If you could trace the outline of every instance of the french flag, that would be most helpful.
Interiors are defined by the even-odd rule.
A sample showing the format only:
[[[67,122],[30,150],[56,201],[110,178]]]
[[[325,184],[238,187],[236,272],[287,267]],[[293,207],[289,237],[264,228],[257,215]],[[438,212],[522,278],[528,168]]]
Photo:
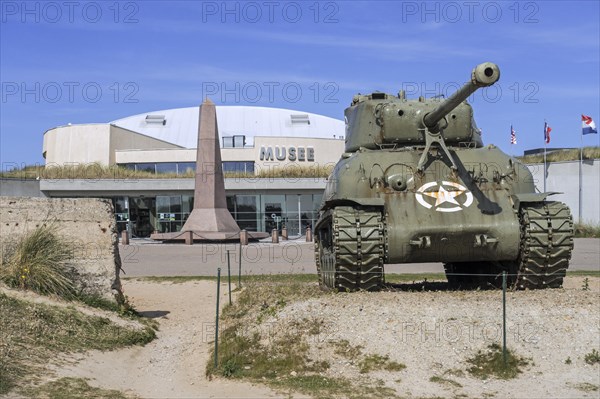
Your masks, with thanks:
[[[597,134],[598,132],[595,124],[591,117],[582,114],[582,133],[583,135],[588,134]]]
[[[550,133],[552,129],[545,121],[544,126],[544,139],[546,144],[550,143]]]

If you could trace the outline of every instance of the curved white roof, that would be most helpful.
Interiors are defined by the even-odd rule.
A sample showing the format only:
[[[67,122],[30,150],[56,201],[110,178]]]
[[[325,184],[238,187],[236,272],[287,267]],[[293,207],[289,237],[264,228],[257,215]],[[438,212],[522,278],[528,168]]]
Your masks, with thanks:
[[[216,106],[218,127],[220,137],[239,135],[246,135],[246,145],[252,145],[254,136],[302,137],[311,138],[339,138],[345,134],[345,125],[343,121],[321,115],[286,109],[248,106]],[[197,142],[199,111],[199,107],[189,107],[155,111],[136,115],[112,121],[111,124],[187,148],[196,148]]]

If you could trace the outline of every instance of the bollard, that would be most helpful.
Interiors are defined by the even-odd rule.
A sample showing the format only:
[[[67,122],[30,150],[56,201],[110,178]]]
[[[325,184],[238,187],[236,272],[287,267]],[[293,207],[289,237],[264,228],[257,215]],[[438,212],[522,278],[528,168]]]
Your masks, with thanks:
[[[231,279],[230,260],[230,252],[231,251],[227,250],[227,257],[228,275],[228,281],[229,299],[229,305],[232,305],[231,286]]]
[[[238,288],[242,289],[241,288],[241,275],[242,257],[242,245],[240,242],[239,249],[239,255],[238,280]]]
[[[245,229],[240,231],[240,244],[243,245],[248,245],[249,240],[248,236],[248,232]]]
[[[506,336],[506,298],[507,280],[507,276],[506,271],[503,271],[502,278],[502,288],[503,294],[502,292],[503,312],[503,360],[505,367],[507,364],[507,359]]]
[[[123,230],[121,234],[121,244],[124,245],[129,245],[129,238],[127,230]]]
[[[217,268],[217,285],[216,308],[215,331],[215,339],[214,360],[214,364],[215,370],[218,366],[218,336],[219,326],[218,328],[219,322],[219,310],[220,288],[220,284],[221,268]]]
[[[193,245],[193,232],[191,231],[186,231],[188,232],[184,232],[185,244],[188,245]]]
[[[309,227],[307,227],[306,232],[306,242],[312,242],[313,240],[312,233],[312,229]]]
[[[279,235],[277,229],[273,229],[272,232],[272,243],[278,244],[279,242]]]
[[[288,240],[288,234],[287,227],[283,227],[281,232],[281,236],[283,240]]]

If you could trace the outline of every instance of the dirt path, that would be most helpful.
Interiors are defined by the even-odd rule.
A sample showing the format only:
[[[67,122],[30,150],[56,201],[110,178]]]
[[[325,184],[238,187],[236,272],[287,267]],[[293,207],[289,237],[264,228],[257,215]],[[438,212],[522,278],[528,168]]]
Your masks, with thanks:
[[[464,372],[469,365],[466,360],[477,351],[499,341],[500,291],[399,291],[372,293],[339,294],[290,303],[265,322],[282,331],[308,315],[323,320],[321,335],[311,338],[311,359],[327,359],[330,363],[329,376],[342,377],[355,382],[365,378],[356,364],[336,355],[328,342],[346,341],[353,347],[361,347],[364,354],[379,354],[406,365],[406,369],[399,372],[374,371],[369,377],[404,396],[423,397],[562,397],[567,398],[598,397],[599,366],[586,364],[583,357],[598,345],[600,278],[571,277],[566,279],[564,289],[509,292],[507,296],[509,346],[530,362],[516,380],[479,380]],[[290,396],[276,393],[266,387],[222,379],[209,381],[204,377],[214,339],[215,281],[199,281],[176,284],[125,280],[125,291],[137,309],[160,322],[159,337],[145,347],[136,347],[105,353],[94,351],[81,355],[79,362],[58,371],[59,376],[88,378],[90,385],[123,391],[145,398],[272,398]],[[227,284],[222,284],[221,305],[227,304]],[[436,376],[441,379],[435,382],[430,379]],[[447,374],[452,369],[461,373]]]
[[[89,378],[90,385],[111,389],[115,389],[147,398],[269,398],[283,397],[265,387],[244,383],[220,379],[208,381],[204,374],[214,340],[215,290],[215,283],[207,281],[188,282],[179,284],[142,282],[129,280],[124,283],[125,291],[138,311],[150,317],[156,317],[160,324],[158,338],[144,347],[135,347],[109,352],[92,351],[82,355],[77,363],[57,371],[60,377],[78,377]],[[227,304],[227,287],[225,283],[221,289],[222,294],[221,305]]]

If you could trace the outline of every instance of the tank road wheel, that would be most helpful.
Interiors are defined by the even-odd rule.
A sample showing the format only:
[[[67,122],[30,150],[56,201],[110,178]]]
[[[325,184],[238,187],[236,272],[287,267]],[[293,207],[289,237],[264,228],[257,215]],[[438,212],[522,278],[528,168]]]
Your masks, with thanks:
[[[519,289],[559,288],[562,284],[569,264],[573,247],[573,225],[572,218],[569,208],[561,202],[543,202],[523,205],[520,210],[521,236],[521,244],[519,258],[514,267],[517,274],[515,287]]]
[[[341,291],[376,290],[382,288],[383,280],[384,233],[381,211],[371,211],[349,207],[337,207],[325,215],[317,227],[315,247],[320,285]]]

